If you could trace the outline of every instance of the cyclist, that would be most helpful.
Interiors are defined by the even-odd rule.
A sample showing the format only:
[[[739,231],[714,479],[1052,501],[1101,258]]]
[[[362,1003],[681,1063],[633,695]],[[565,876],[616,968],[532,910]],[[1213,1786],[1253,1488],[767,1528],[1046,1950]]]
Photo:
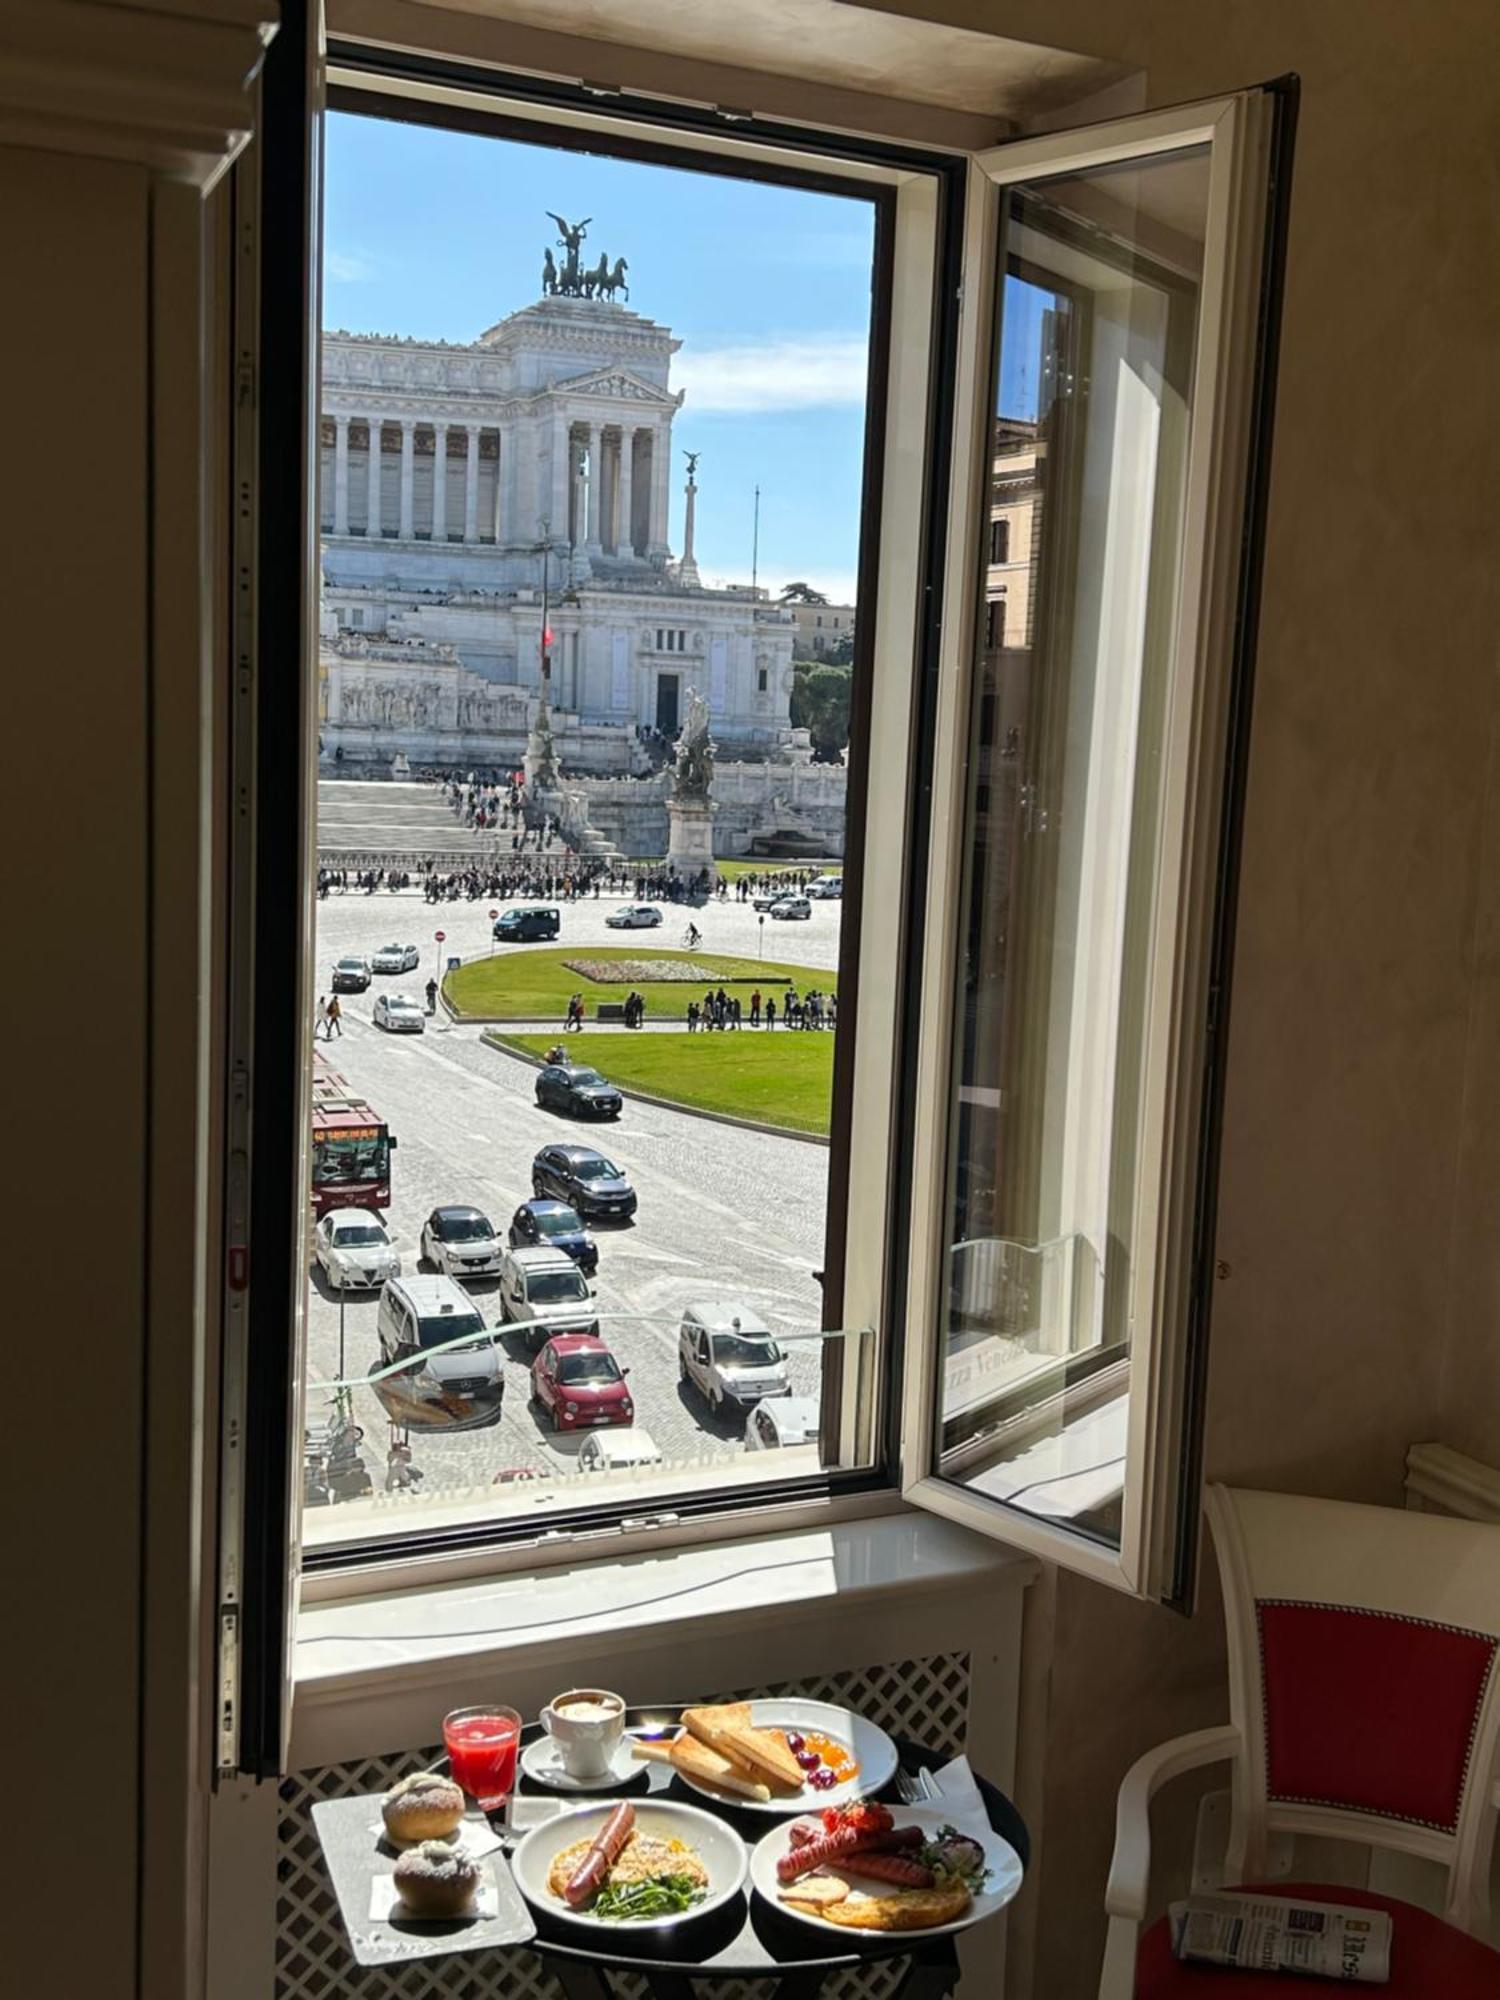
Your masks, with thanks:
[[[684,941],[689,949],[697,948],[701,941],[701,934],[698,928],[694,923],[690,922],[685,933]]]

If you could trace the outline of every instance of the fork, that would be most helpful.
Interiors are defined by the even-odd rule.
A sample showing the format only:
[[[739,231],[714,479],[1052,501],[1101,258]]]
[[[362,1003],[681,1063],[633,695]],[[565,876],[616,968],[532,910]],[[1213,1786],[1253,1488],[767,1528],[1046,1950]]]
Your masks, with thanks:
[[[898,1797],[903,1804],[916,1805],[932,1801],[941,1797],[941,1791],[933,1774],[924,1767],[914,1772],[898,1769],[895,1780]]]

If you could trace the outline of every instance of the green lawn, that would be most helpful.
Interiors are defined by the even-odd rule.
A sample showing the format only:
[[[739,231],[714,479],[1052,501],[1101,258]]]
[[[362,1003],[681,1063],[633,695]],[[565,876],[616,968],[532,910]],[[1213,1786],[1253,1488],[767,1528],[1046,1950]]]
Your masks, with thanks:
[[[786,1031],[768,1030],[663,1035],[612,1033],[574,1035],[568,1049],[575,1062],[592,1064],[628,1094],[633,1089],[671,1101],[764,1124],[827,1135],[835,1033]],[[537,1057],[554,1043],[553,1035],[496,1035],[493,1039]]]
[[[754,986],[779,997],[789,982],[801,993],[813,986],[826,993],[838,990],[834,971],[712,952],[661,949],[645,941],[650,933],[637,933],[638,943],[616,946],[551,947],[544,950],[497,947],[493,956],[471,961],[444,978],[444,990],[460,1017],[484,1019],[531,1019],[555,1017],[561,1026],[570,994],[581,992],[589,1020],[600,1001],[623,1002],[634,983],[647,1002],[647,1021],[686,1019],[686,1005],[712,985],[732,985],[747,1009]],[[569,966],[568,961],[665,962],[692,968],[690,979],[651,980],[627,974],[621,982],[592,980]]]

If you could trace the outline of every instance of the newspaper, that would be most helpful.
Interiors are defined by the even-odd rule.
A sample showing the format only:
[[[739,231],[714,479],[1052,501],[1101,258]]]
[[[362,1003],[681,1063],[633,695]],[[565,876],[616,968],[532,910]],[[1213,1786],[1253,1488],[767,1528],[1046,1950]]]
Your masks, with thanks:
[[[1235,1968],[1306,1973],[1343,1981],[1382,1984],[1390,1980],[1391,1916],[1379,1910],[1310,1903],[1272,1897],[1229,1893],[1196,1896],[1169,1906],[1173,1945],[1177,1958]]]

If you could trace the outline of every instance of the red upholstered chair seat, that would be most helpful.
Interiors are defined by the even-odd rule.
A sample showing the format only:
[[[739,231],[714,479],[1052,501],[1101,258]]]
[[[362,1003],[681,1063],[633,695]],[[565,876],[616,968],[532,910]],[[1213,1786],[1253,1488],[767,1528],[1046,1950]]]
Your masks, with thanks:
[[[1250,1886],[1260,1894],[1386,1910],[1393,1918],[1392,1978],[1386,1986],[1365,1989],[1388,2000],[1500,2000],[1500,1953],[1444,1922],[1441,1918],[1402,1901],[1339,1885],[1284,1882]],[[1331,1989],[1336,1982],[1206,1967],[1179,1962],[1172,1953],[1167,1919],[1161,1919],[1142,1934],[1137,1961],[1136,2000],[1246,2000],[1287,2000]]]

